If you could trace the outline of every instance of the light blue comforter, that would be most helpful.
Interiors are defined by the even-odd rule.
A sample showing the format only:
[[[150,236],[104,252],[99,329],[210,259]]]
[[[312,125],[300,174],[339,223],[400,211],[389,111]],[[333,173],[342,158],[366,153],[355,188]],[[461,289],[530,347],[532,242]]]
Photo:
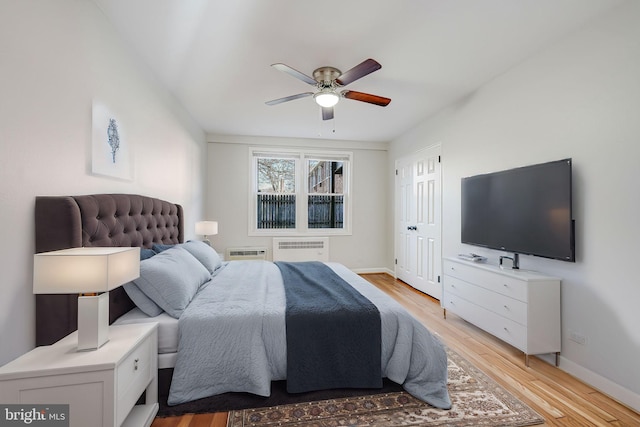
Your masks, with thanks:
[[[286,379],[287,363],[285,316],[286,300],[280,271],[273,263],[265,261],[231,261],[209,282],[201,288],[179,319],[179,348],[168,401],[170,406],[226,392],[247,392],[262,396],[270,396],[270,381]],[[447,389],[447,358],[445,350],[439,340],[405,310],[401,305],[361,277],[339,264],[328,263],[335,272],[376,305],[381,315],[382,337],[382,358],[381,363],[383,376],[403,386],[410,394],[436,407],[448,409],[451,405]]]

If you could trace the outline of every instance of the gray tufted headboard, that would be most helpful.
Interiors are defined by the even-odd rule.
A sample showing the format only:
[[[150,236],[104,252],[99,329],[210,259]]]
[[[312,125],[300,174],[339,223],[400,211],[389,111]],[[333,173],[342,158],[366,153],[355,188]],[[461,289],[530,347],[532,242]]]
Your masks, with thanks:
[[[36,197],[35,209],[36,253],[44,252],[75,247],[106,246],[150,248],[154,243],[172,244],[184,242],[184,227],[183,210],[180,205],[145,196],[125,194],[99,194],[76,196],[48,196]],[[36,295],[36,345],[49,345],[77,329],[77,295],[65,295]],[[134,305],[121,287],[110,292],[110,323],[131,309]]]

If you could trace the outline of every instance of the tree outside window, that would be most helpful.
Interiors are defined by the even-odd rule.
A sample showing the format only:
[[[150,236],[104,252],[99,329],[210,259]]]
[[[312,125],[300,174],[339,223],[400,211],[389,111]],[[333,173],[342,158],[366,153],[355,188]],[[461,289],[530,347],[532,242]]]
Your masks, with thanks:
[[[296,227],[296,190],[295,179],[296,161],[292,159],[270,158],[257,158],[257,186],[258,190],[257,201],[257,229],[291,229]]]

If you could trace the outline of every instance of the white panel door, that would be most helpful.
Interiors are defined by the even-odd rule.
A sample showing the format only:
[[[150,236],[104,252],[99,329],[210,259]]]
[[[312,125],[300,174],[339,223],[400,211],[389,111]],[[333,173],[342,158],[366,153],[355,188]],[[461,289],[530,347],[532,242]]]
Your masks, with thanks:
[[[411,232],[415,219],[413,215],[415,211],[415,198],[413,194],[413,170],[411,159],[405,159],[396,163],[396,192],[397,196],[396,209],[397,213],[396,238],[396,276],[407,283],[413,282],[415,273],[415,265],[411,265],[411,261],[415,259],[415,242],[415,234]]]
[[[438,145],[421,151],[396,162],[397,167],[396,192],[400,197],[397,197],[396,252],[397,265],[396,272],[397,277],[419,290],[438,299],[441,299],[442,291],[440,278],[441,272],[441,191],[440,146]]]

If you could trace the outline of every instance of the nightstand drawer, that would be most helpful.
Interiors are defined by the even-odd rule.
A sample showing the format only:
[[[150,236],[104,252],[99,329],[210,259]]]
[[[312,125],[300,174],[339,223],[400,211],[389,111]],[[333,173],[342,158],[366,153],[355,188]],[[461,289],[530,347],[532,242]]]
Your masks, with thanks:
[[[126,357],[118,366],[116,375],[117,405],[118,412],[116,418],[119,425],[126,417],[150,382],[152,378],[151,368],[152,364],[151,356],[154,352],[153,351],[155,332],[149,336]]]

